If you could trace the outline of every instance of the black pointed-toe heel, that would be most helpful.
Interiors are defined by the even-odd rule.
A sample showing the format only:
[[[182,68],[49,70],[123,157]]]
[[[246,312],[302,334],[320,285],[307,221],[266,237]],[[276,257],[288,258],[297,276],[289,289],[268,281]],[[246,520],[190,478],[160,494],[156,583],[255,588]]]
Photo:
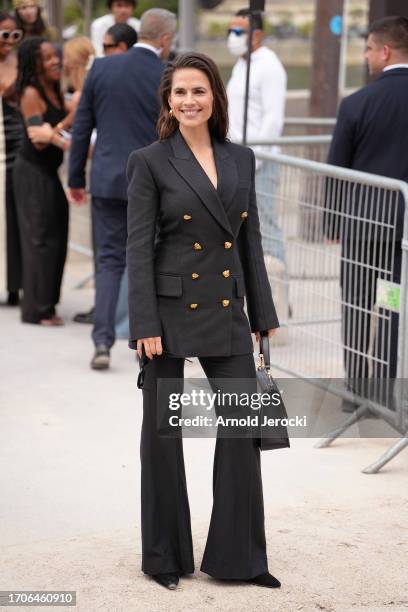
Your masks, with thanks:
[[[179,581],[179,576],[175,574],[164,573],[166,574],[160,574],[152,575],[152,579],[162,586],[170,590],[174,590],[177,588]]]
[[[251,579],[247,580],[248,583],[255,584],[259,586],[263,586],[269,588],[278,588],[282,585],[279,580],[269,573],[265,573],[257,576]]]

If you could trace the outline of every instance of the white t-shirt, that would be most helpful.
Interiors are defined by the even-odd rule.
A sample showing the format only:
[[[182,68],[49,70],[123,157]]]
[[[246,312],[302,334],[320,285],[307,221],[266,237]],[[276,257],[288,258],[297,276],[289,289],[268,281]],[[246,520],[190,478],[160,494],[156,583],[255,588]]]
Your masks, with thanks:
[[[262,46],[252,53],[249,92],[247,134],[247,142],[262,140],[267,141],[279,138],[282,133],[284,122],[287,77],[285,69],[276,54],[266,46]],[[240,57],[233,68],[232,74],[227,86],[227,92],[229,104],[229,119],[230,123],[229,136],[232,141],[242,143],[247,61]],[[277,148],[256,146],[253,151],[273,151]]]
[[[109,13],[93,21],[91,25],[91,39],[96,51],[97,56],[103,56],[103,40],[104,36],[109,28],[115,24],[114,16],[110,13]],[[126,22],[138,32],[140,28],[140,21],[137,19],[132,17]]]

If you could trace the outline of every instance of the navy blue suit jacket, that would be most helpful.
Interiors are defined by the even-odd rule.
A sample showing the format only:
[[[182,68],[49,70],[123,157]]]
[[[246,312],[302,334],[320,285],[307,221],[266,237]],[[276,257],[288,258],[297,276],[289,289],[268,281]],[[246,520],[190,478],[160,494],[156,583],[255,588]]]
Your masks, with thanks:
[[[97,128],[97,139],[93,155],[91,179],[91,193],[95,197],[127,200],[127,190],[126,167],[130,152],[146,146],[157,140],[156,124],[159,112],[159,101],[158,90],[164,66],[160,58],[150,49],[134,47],[125,54],[96,59],[86,80],[75,117],[69,167],[69,188],[84,188],[86,183],[85,170],[92,129]]]
[[[330,164],[408,181],[408,164],[407,145],[408,123],[408,68],[397,68],[383,72],[377,80],[343,100],[340,106],[336,125],[328,159]],[[402,199],[399,203],[397,215],[397,239],[402,236],[404,207]],[[372,206],[367,216],[379,219],[383,218],[382,210],[379,215],[376,206]],[[355,211],[361,217],[361,211]]]

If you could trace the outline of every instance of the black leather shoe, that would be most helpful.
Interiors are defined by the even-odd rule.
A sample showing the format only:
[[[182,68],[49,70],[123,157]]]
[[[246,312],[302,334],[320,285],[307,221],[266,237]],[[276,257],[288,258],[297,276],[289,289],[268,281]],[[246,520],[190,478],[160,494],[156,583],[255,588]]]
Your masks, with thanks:
[[[269,588],[280,588],[281,584],[279,580],[269,573],[264,573],[246,581],[246,582]]]
[[[94,355],[91,362],[91,368],[95,370],[107,370],[110,366],[110,352],[107,346],[103,344],[96,346]]]
[[[162,586],[171,590],[175,590],[176,589],[179,582],[179,576],[175,574],[168,574],[164,573],[166,574],[160,574],[152,575],[152,579]]]
[[[89,312],[83,313],[79,313],[74,316],[73,319],[74,322],[85,324],[94,324],[94,316],[95,308],[93,307]]]

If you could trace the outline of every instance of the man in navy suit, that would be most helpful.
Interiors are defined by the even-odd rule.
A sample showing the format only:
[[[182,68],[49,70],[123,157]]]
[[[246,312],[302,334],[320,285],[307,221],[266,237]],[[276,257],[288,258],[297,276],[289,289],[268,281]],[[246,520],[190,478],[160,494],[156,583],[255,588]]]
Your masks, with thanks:
[[[92,369],[107,369],[110,364],[110,351],[115,339],[115,315],[121,281],[126,263],[127,219],[127,190],[126,167],[131,151],[147,146],[157,139],[156,127],[159,111],[158,89],[164,68],[163,60],[167,60],[176,30],[176,15],[164,9],[151,9],[142,15],[138,44],[125,54],[96,59],[86,80],[75,118],[69,166],[69,186],[71,199],[79,205],[85,201],[85,171],[90,140],[93,129],[97,129],[97,138],[93,156],[91,179],[92,211],[96,265],[96,294],[93,336],[95,351],[91,364]]]
[[[370,388],[367,382],[370,376],[372,387],[377,386],[375,398],[383,403],[389,403],[391,386],[378,379],[394,379],[397,374],[398,313],[379,308],[377,320],[371,319],[375,302],[378,277],[396,283],[400,282],[402,253],[401,242],[403,234],[404,204],[402,199],[381,196],[374,188],[362,187],[352,190],[343,185],[341,196],[326,204],[331,210],[340,205],[342,215],[327,213],[330,228],[326,233],[330,238],[341,238],[342,248],[341,279],[343,307],[343,335],[345,366],[350,389],[359,392]],[[328,161],[335,165],[408,181],[407,135],[408,131],[408,19],[403,17],[387,17],[372,24],[369,30],[365,55],[371,75],[379,78],[342,101],[339,112]],[[371,353],[371,361],[366,357]]]

